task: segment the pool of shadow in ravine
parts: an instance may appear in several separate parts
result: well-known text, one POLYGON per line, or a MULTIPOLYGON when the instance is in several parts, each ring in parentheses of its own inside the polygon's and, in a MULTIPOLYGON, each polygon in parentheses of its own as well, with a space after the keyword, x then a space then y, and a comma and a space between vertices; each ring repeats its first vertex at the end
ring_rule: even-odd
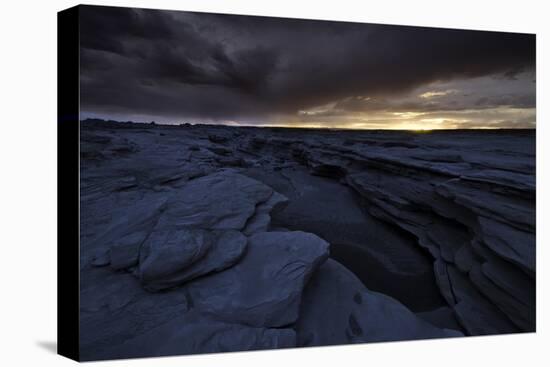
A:
MULTIPOLYGON (((369 289, 394 297, 415 312, 430 311, 446 305, 435 282, 432 257, 418 245, 416 238, 397 227, 373 217, 363 205, 360 197, 348 187, 333 179, 309 175, 299 170, 285 174, 295 181, 292 186, 301 192, 289 191, 280 186, 279 190, 289 198, 289 203, 284 209, 272 212, 272 226, 314 233, 331 243, 330 256, 353 272, 369 289)), ((265 175, 262 180, 267 181, 265 175)))

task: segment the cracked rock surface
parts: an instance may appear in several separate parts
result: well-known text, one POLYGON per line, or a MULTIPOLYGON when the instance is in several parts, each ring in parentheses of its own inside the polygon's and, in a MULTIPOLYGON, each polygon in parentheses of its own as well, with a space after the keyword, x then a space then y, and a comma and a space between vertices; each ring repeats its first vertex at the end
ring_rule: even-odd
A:
POLYGON ((81 357, 87 360, 218 352, 524 332, 535 331, 535 134, 530 131, 446 131, 432 133, 241 128, 203 125, 171 126, 84 121, 81 127, 81 357))

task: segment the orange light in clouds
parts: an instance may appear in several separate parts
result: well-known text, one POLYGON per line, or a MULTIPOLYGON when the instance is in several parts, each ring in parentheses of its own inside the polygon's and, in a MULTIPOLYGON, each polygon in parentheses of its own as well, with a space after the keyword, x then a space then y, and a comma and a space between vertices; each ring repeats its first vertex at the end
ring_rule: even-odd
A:
MULTIPOLYGON (((502 123, 502 121, 515 121, 519 119, 525 120, 532 117, 534 121, 534 109, 523 109, 504 107, 492 108, 494 109, 438 111, 427 111, 419 112, 402 110, 398 111, 381 111, 346 113, 342 111, 341 115, 331 115, 327 117, 322 115, 299 115, 290 119, 286 116, 281 116, 270 121, 269 126, 293 128, 316 128, 339 129, 372 130, 399 130, 426 131, 446 129, 461 129, 465 128, 482 129, 496 129, 506 127, 515 127, 502 123)), ((522 128, 534 126, 534 122, 517 126, 522 128)))

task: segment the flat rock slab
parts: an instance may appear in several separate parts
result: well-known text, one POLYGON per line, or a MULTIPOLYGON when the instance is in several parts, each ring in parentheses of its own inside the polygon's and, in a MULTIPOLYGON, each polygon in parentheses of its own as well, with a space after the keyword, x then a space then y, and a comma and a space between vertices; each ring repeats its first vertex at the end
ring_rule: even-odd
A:
MULTIPOLYGON (((206 317, 195 311, 185 312, 183 309, 180 315, 169 320, 148 331, 117 345, 105 348, 93 355, 92 359, 132 358, 204 353, 227 352, 296 347, 296 332, 289 328, 260 328, 222 322, 206 317)), ((84 354, 84 360, 88 356, 84 354)))
POLYGON ((477 289, 467 276, 461 273, 453 266, 448 265, 447 268, 447 274, 456 303, 453 307, 458 321, 470 335, 487 335, 507 333, 514 333, 520 331, 517 326, 512 323, 508 317, 503 313, 481 293, 477 289))
POLYGON ((438 327, 443 328, 457 330, 461 331, 462 329, 458 323, 455 316, 452 308, 448 307, 441 307, 431 311, 416 313, 417 316, 421 318, 438 327))
POLYGON ((98 229, 93 238, 84 240, 82 251, 88 252, 89 251, 107 250, 112 247, 122 244, 127 244, 131 242, 139 242, 139 239, 133 238, 139 236, 135 233, 148 232, 155 226, 165 207, 168 199, 162 195, 156 193, 145 195, 140 199, 130 204, 109 210, 103 209, 103 211, 108 213, 103 224, 102 231, 98 229))
MULTIPOLYGON (((534 291, 532 298, 526 302, 520 299, 522 292, 507 293, 507 291, 513 283, 509 282, 504 285, 508 288, 502 288, 493 282, 490 278, 486 276, 486 270, 490 265, 486 263, 481 266, 477 265, 473 267, 469 274, 470 279, 475 286, 485 295, 516 325, 523 330, 527 330, 534 331, 536 326, 535 314, 534 310, 535 302, 534 291)), ((511 272, 515 271, 512 267, 511 272)))
POLYGON ((483 190, 472 185, 467 185, 468 181, 460 179, 453 179, 441 184, 436 187, 436 191, 442 196, 448 198, 482 216, 500 221, 505 225, 528 231, 534 231, 535 227, 535 209, 532 200, 525 200, 507 193, 502 194, 487 190, 483 190))
POLYGON ((139 283, 130 273, 116 273, 106 268, 91 268, 86 277, 81 279, 80 304, 80 312, 96 312, 103 309, 113 311, 121 309, 128 305, 136 295, 144 292, 139 283))
MULTIPOLYGON (((88 306, 82 309, 80 316, 80 327, 87 332, 81 333, 80 344, 80 355, 83 360, 89 360, 99 358, 117 358, 116 350, 131 340, 149 332, 165 324, 169 325, 173 319, 185 314, 190 308, 186 294, 182 292, 165 292, 152 294, 142 289, 137 279, 126 273, 126 281, 121 281, 122 276, 117 273, 117 278, 108 279, 114 283, 118 283, 116 291, 106 298, 107 294, 101 295, 102 290, 98 289, 92 291, 98 296, 88 293, 83 295, 88 306), (97 298, 110 307, 89 308, 91 297, 97 298), (114 307, 113 301, 117 302, 118 306, 114 307), (119 303, 124 299, 124 303, 119 303)), ((160 341, 140 350, 133 350, 134 354, 144 350, 152 351, 159 346, 160 341)), ((124 357, 132 357, 131 351, 124 357)))
POLYGON ((488 247, 503 258, 521 266, 529 272, 534 274, 536 265, 536 247, 535 234, 519 230, 491 219, 479 216, 480 231, 483 239, 488 247))
POLYGON ((302 292, 305 285, 314 270, 329 257, 329 244, 312 233, 298 232, 265 232, 253 235, 249 239, 247 252, 240 262, 228 270, 197 280, 190 285, 192 295, 198 307, 218 319, 258 327, 280 327, 294 323, 297 319, 302 292))
POLYGON ((268 200, 272 196, 273 190, 260 182, 229 170, 225 170, 195 179, 190 181, 173 196, 156 228, 192 227, 205 229, 240 230, 244 228, 249 218, 253 216, 257 205, 268 200))
POLYGON ((148 232, 144 231, 137 231, 129 234, 116 241, 114 245, 110 249, 109 253, 110 257, 110 265, 115 270, 119 270, 128 268, 138 264, 141 246, 144 241, 148 236, 148 232))

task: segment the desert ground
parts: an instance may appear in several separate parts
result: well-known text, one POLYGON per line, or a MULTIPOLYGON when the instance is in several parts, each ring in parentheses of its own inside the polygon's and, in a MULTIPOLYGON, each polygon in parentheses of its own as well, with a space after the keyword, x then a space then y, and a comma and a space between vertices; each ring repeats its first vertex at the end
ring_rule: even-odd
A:
POLYGON ((176 126, 85 120, 81 122, 80 184, 81 266, 81 356, 85 360, 171 355, 511 333, 535 331, 535 130, 363 131, 237 127, 181 124, 176 126))

